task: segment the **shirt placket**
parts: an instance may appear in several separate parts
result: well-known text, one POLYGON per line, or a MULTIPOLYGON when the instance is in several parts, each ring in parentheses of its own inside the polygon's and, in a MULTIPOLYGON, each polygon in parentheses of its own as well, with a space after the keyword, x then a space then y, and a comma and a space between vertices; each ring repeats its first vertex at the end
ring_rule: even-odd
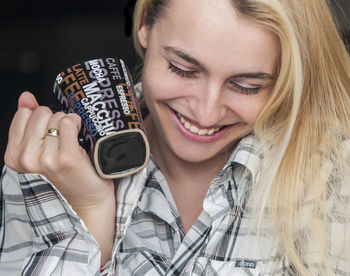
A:
POLYGON ((194 265, 194 261, 200 253, 205 249, 208 238, 214 230, 217 227, 228 212, 229 204, 225 194, 225 183, 227 180, 227 174, 224 173, 217 176, 212 182, 203 203, 203 210, 197 220, 186 234, 181 244, 172 260, 172 263, 168 270, 166 275, 181 275, 191 271, 194 265))

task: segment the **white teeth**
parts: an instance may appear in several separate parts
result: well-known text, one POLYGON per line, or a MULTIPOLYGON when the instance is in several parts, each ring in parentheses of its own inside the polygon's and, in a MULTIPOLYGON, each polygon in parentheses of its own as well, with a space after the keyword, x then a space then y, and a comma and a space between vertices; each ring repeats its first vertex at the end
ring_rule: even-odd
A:
POLYGON ((198 133, 199 129, 197 127, 193 126, 191 126, 190 129, 190 131, 194 133, 198 133))
POLYGON ((183 124, 185 128, 191 131, 191 132, 201 136, 206 135, 211 135, 218 131, 219 129, 220 128, 210 129, 199 129, 195 126, 193 125, 182 116, 178 113, 176 113, 179 118, 181 123, 183 124))
POLYGON ((200 136, 205 135, 207 134, 207 130, 203 129, 204 130, 199 130, 198 135, 202 135, 200 136))
POLYGON ((215 130, 213 129, 209 129, 211 130, 207 131, 207 135, 212 135, 213 134, 215 130))

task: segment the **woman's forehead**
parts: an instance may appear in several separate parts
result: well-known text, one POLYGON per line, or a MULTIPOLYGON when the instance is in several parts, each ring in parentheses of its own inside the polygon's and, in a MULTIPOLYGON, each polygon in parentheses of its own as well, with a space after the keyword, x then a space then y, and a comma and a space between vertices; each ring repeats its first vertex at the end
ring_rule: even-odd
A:
POLYGON ((239 64, 240 68, 250 71, 267 71, 271 73, 274 71, 276 58, 279 51, 279 44, 275 35, 264 27, 258 24, 252 20, 242 16, 237 12, 230 0, 218 0, 214 1, 210 0, 171 0, 169 4, 167 12, 165 16, 157 21, 155 25, 156 38, 161 45, 165 47, 169 46, 182 49, 188 54, 196 59, 205 63, 212 64, 214 57, 217 62, 222 64, 221 68, 227 64, 239 64))

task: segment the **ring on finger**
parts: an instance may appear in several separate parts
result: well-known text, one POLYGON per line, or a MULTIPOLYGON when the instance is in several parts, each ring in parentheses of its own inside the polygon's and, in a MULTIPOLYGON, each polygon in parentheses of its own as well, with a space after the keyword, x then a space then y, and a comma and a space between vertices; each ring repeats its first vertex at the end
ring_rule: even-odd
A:
POLYGON ((59 138, 59 130, 54 128, 49 128, 47 132, 47 136, 51 136, 59 138))

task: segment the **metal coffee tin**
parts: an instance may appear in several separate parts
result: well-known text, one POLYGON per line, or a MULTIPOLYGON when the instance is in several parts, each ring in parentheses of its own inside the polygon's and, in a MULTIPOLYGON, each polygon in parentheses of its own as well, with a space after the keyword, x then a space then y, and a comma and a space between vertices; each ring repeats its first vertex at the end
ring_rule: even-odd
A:
POLYGON ((72 66, 58 74, 54 84, 54 93, 64 111, 77 113, 82 118, 82 126, 80 134, 80 142, 89 155, 99 175, 104 178, 120 178, 138 172, 146 166, 149 158, 149 145, 145 133, 139 106, 137 102, 133 84, 129 71, 123 60, 115 57, 109 57, 89 60, 72 66))

